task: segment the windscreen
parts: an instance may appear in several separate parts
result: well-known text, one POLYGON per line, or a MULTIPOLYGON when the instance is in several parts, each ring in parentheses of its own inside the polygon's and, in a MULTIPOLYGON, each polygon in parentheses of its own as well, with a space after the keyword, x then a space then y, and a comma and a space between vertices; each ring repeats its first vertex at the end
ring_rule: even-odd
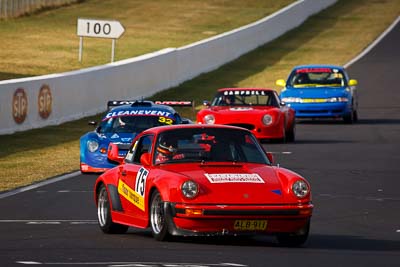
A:
POLYGON ((187 128, 183 129, 177 129, 161 133, 158 137, 154 159, 155 164, 168 163, 206 162, 236 162, 269 164, 268 159, 259 144, 256 138, 249 132, 235 129, 209 128, 198 128, 194 129, 187 128))
POLYGON ((287 86, 296 88, 313 87, 341 87, 345 86, 346 81, 343 73, 341 70, 333 68, 303 68, 293 71, 288 80, 287 86))
POLYGON ((174 119, 169 117, 161 116, 148 116, 150 115, 140 116, 136 115, 134 116, 131 115, 127 116, 121 116, 113 117, 103 120, 99 128, 99 133, 139 133, 147 129, 158 126, 176 124, 174 119))
POLYGON ((278 106, 278 102, 273 92, 265 90, 229 90, 225 91, 218 92, 216 96, 215 96, 211 105, 214 106, 278 106))

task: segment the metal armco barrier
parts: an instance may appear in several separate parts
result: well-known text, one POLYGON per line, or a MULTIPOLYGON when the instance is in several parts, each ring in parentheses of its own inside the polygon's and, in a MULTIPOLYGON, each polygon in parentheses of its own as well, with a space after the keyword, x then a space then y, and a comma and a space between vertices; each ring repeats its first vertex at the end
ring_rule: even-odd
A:
POLYGON ((0 135, 58 124, 96 114, 105 111, 107 101, 113 99, 136 99, 150 96, 160 91, 176 86, 201 74, 212 71, 250 51, 275 39, 290 30, 300 25, 309 17, 334 4, 338 0, 299 0, 279 11, 258 21, 231 31, 180 48, 168 48, 140 56, 100 66, 70 72, 19 79, 0 81, 0 135))

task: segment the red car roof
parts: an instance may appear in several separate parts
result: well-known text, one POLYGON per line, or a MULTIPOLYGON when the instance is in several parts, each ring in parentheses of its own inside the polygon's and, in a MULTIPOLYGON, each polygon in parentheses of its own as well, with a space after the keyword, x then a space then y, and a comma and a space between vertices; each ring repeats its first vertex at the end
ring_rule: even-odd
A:
POLYGON ((180 125, 160 126, 151 128, 144 131, 142 132, 145 133, 152 133, 157 134, 161 132, 167 131, 179 128, 180 129, 192 129, 211 128, 224 128, 240 130, 247 131, 249 131, 245 129, 240 127, 225 125, 215 124, 211 125, 205 124, 180 124, 180 125))
POLYGON ((217 90, 218 92, 229 91, 261 91, 259 90, 266 91, 274 91, 273 89, 265 88, 221 88, 217 90))

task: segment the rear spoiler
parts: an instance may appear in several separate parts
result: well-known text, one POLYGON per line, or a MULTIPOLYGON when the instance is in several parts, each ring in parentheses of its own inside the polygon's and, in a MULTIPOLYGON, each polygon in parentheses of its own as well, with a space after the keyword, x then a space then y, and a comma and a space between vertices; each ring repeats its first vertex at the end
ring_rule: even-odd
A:
POLYGON ((173 107, 179 107, 177 106, 184 107, 192 107, 194 110, 194 101, 158 101, 140 100, 113 100, 107 102, 107 108, 108 110, 114 107, 123 105, 140 106, 149 107, 153 104, 163 105, 167 105, 173 107))
POLYGON ((164 105, 166 105, 174 107, 190 107, 194 108, 194 101, 154 101, 155 104, 164 105))
POLYGON ((147 106, 151 106, 153 102, 149 101, 139 100, 113 100, 107 102, 107 109, 111 109, 111 108, 123 105, 128 105, 147 106))

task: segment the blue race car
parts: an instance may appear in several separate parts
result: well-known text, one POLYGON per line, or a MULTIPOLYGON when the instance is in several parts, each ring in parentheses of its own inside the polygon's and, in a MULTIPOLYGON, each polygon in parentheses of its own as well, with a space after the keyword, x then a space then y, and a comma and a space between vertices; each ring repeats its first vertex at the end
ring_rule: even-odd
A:
MULTIPOLYGON (((179 114, 170 106, 155 103, 151 101, 109 101, 108 104, 109 109, 98 126, 95 130, 87 133, 80 138, 80 169, 82 173, 90 173, 103 172, 117 165, 115 162, 112 162, 107 159, 107 151, 110 142, 117 144, 120 152, 120 156, 125 156, 129 148, 134 137, 146 129, 157 126, 189 123, 189 120, 181 118, 179 114)), ((168 101, 164 103, 173 103, 170 105, 177 105, 186 106, 190 104, 190 101, 168 101)), ((96 125, 95 121, 88 124, 96 125)))
POLYGON ((296 118, 341 118, 347 123, 352 123, 357 121, 358 117, 357 109, 358 105, 356 86, 358 84, 357 80, 350 79, 344 68, 339 66, 325 65, 303 65, 294 67, 286 82, 282 79, 276 81, 277 86, 283 86, 284 88, 281 92, 280 97, 282 101, 295 110, 295 114, 296 118))

